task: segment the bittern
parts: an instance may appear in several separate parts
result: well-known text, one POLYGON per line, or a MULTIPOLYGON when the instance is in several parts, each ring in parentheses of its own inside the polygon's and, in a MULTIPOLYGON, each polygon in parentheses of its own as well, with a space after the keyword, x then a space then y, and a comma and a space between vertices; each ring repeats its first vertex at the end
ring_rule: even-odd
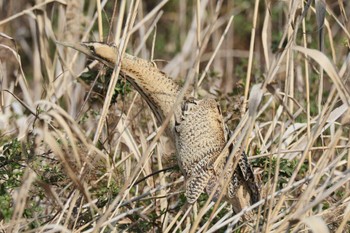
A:
MULTIPOLYGON (((185 194, 189 203, 195 203, 201 193, 206 192, 210 194, 218 182, 219 188, 215 191, 214 198, 218 197, 226 181, 228 182, 227 189, 224 191, 225 199, 231 203, 235 212, 239 212, 243 208, 255 202, 259 199, 259 189, 251 167, 244 152, 240 152, 238 165, 235 171, 229 169, 223 174, 231 148, 223 150, 228 140, 229 134, 218 104, 214 99, 195 100, 189 94, 185 96, 181 106, 176 107, 174 114, 168 125, 168 133, 175 143, 179 165, 185 177, 186 183, 186 189, 185 194), (219 157, 220 161, 216 161, 219 157), (214 166, 215 161, 217 166, 214 166)), ((151 62, 125 53, 121 58, 121 71, 146 101, 159 122, 162 122, 174 106, 177 97, 181 89, 174 81, 161 71, 151 62)), ((94 42, 88 42, 77 44, 59 43, 75 49, 103 63, 113 69, 117 64, 118 51, 116 47, 102 43, 94 42)))

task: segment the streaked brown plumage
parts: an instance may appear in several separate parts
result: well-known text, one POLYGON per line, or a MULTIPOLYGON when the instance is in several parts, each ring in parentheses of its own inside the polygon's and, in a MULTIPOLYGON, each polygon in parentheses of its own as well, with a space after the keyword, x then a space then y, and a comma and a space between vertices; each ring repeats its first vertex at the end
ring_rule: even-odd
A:
MULTIPOLYGON (((125 75, 127 79, 141 95, 145 99, 155 115, 158 121, 161 123, 174 104, 180 88, 172 79, 168 77, 156 67, 154 63, 125 53, 121 60, 121 72, 125 75)), ((115 67, 117 60, 117 54, 118 52, 116 47, 101 43, 95 42, 87 42, 85 43, 72 45, 67 43, 60 43, 63 45, 71 47, 86 54, 95 58, 111 68, 115 67)), ((174 128, 174 120, 171 120, 169 124, 169 128, 174 128)))
POLYGON ((211 99, 197 100, 192 98, 183 102, 182 109, 182 113, 180 119, 176 119, 175 128, 175 135, 178 158, 179 163, 186 178, 186 194, 189 203, 195 202, 201 193, 206 190, 209 194, 210 193, 218 180, 219 174, 221 174, 220 170, 223 167, 214 168, 214 163, 216 159, 220 154, 226 142, 226 136, 224 130, 224 123, 218 106, 215 100, 211 99))
MULTIPOLYGON (((227 149, 223 150, 230 135, 230 131, 227 130, 219 105, 215 100, 210 99, 197 100, 190 98, 182 103, 182 115, 175 120, 175 137, 179 164, 186 178, 186 195, 189 203, 193 203, 198 199, 199 195, 205 191, 210 194, 215 186, 219 184, 214 193, 214 199, 218 198, 226 182, 228 182, 227 190, 224 189, 225 199, 232 204, 235 212, 238 212, 245 207, 258 201, 259 197, 259 189, 252 170, 245 154, 242 153, 240 160, 235 171, 228 169, 223 174, 232 146, 227 149), (214 163, 222 152, 222 158, 215 168, 214 163), (223 175, 224 179, 220 179, 223 175)), ((247 213, 246 218, 252 217, 252 213, 247 213)))
MULTIPOLYGON (((216 184, 219 183, 219 187, 215 193, 214 198, 217 198, 226 180, 229 179, 228 188, 224 192, 226 200, 233 204, 234 212, 238 212, 243 208, 257 201, 259 197, 259 190, 252 171, 245 154, 243 152, 236 170, 231 177, 232 170, 228 169, 224 175, 225 180, 219 179, 223 172, 224 167, 231 148, 222 151, 229 137, 229 133, 226 128, 220 109, 217 103, 214 99, 209 99, 197 100, 187 95, 181 106, 175 109, 174 116, 171 120, 168 126, 169 130, 169 136, 174 139, 176 146, 179 165, 186 179, 186 191, 185 193, 189 203, 194 203, 203 192, 211 193, 216 184), (214 167, 214 163, 222 152, 223 154, 221 161, 217 161, 217 167, 214 167)), ((162 72, 157 69, 153 63, 133 56, 128 54, 124 54, 121 60, 121 71, 147 102, 158 120, 162 122, 173 107, 180 89, 176 83, 162 72)), ((117 52, 117 48, 102 43, 92 42, 88 42, 80 45, 62 44, 73 48, 95 58, 112 68, 116 65, 117 52)))

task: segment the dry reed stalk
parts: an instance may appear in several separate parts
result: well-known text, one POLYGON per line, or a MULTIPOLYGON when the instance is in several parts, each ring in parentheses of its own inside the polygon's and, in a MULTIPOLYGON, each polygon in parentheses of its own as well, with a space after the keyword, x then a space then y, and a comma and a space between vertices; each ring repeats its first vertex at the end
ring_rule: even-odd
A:
MULTIPOLYGON (((49 231, 75 232, 122 231, 136 231, 142 229, 167 232, 182 231, 203 232, 232 231, 245 228, 251 231, 292 232, 306 231, 345 232, 349 230, 349 185, 350 153, 349 126, 346 122, 349 106, 349 58, 344 41, 350 41, 348 15, 350 11, 350 4, 342 1, 325 5, 325 51, 317 51, 317 33, 316 16, 319 12, 310 1, 277 2, 245 1, 216 5, 207 1, 194 1, 192 5, 164 0, 156 4, 137 1, 116 1, 114 5, 106 1, 90 1, 83 10, 81 2, 46 1, 32 5, 27 1, 21 11, 12 13, 0 20, 0 26, 7 26, 0 36, 11 42, 17 42, 15 47, 1 42, 0 46, 7 51, 19 69, 11 70, 4 68, 9 61, 1 59, 0 72, 1 109, 0 120, 0 173, 3 195, 16 205, 13 209, 4 202, 0 203, 14 213, 0 222, 0 230, 20 230, 26 232, 49 231), (229 79, 241 68, 247 82, 243 93, 238 94, 250 100, 250 110, 240 118, 231 141, 237 140, 234 151, 241 145, 249 149, 250 160, 258 166, 256 170, 262 178, 262 200, 239 213, 234 213, 226 203, 210 202, 211 197, 203 196, 196 205, 189 207, 183 197, 183 178, 177 170, 158 171, 176 164, 166 138, 162 136, 166 123, 159 127, 138 94, 118 96, 116 104, 110 104, 118 78, 118 65, 113 74, 102 102, 93 96, 99 93, 91 86, 98 87, 106 72, 101 72, 92 85, 74 81, 85 65, 86 58, 74 52, 54 48, 53 40, 83 41, 101 39, 107 34, 123 53, 126 48, 155 60, 168 59, 168 64, 158 64, 160 70, 164 65, 164 71, 185 81, 185 88, 191 88, 196 75, 200 74, 198 86, 211 92, 211 88, 221 81, 209 71, 223 70, 236 57, 234 66, 227 70, 224 79, 229 79), (238 223, 246 211, 258 211, 258 218, 244 223, 248 228, 238 223), (322 89, 317 80, 321 72, 320 65, 324 71, 324 85, 322 89), (10 178, 21 182, 29 177, 27 181, 9 187, 10 178), (244 29, 241 19, 252 23, 252 28, 244 29), (260 57, 262 62, 254 64, 254 57, 260 57), (278 50, 273 52, 272 44, 278 44, 278 50), (111 32, 103 31, 104 26, 109 26, 111 32), (179 25, 173 23, 180 17, 179 25), (222 42, 226 49, 219 49, 222 42), (32 215, 33 205, 37 208, 32 215)), ((215 96, 229 98, 228 114, 232 113, 233 98, 222 93, 233 90, 231 84, 216 90, 215 96)), ((208 94, 198 89, 198 97, 208 94)))

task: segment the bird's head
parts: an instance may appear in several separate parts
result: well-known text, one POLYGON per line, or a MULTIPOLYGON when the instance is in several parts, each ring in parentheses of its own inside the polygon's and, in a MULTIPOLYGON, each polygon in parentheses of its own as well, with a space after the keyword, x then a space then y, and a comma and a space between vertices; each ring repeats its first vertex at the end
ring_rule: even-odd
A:
POLYGON ((59 42, 57 41, 56 43, 64 46, 72 48, 87 55, 88 56, 100 61, 101 62, 108 66, 112 68, 114 68, 115 65, 117 60, 117 55, 118 51, 116 47, 99 42, 87 42, 77 43, 59 42))

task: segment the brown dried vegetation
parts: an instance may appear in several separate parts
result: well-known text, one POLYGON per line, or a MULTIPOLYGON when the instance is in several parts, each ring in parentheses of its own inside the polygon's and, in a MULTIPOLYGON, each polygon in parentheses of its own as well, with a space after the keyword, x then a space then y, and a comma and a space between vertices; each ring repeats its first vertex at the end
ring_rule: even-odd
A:
POLYGON ((349 109, 350 99, 349 27, 350 4, 346 1, 302 1, 174 1, 101 1, 98 7, 95 1, 65 0, 23 1, 0 1, 0 230, 6 232, 111 232, 209 232, 241 230, 255 232, 350 232, 350 148, 349 109), (125 47, 129 53, 156 62, 158 67, 181 83, 192 77, 196 80, 191 86, 198 97, 213 96, 221 103, 225 118, 235 133, 232 139, 248 151, 249 158, 261 180, 262 200, 249 208, 261 216, 248 222, 239 222, 243 213, 233 213, 228 203, 207 203, 207 196, 203 194, 193 208, 188 208, 184 194, 183 180, 167 137, 157 135, 158 124, 147 105, 122 77, 114 77, 111 71, 102 66, 94 64, 76 51, 57 45, 55 41, 81 42, 90 40, 103 41, 125 47), (324 46, 319 47, 319 34, 323 34, 324 46), (117 86, 109 86, 117 79, 117 86), (323 18, 325 23, 319 30, 323 18))

